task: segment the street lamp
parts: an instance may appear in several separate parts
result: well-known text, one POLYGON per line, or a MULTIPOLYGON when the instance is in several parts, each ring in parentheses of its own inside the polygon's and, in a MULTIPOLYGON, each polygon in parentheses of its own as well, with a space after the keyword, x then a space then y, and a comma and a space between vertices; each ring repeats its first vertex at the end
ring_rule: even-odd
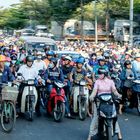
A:
POLYGON ((133 44, 133 5, 134 1, 132 0, 130 0, 130 45, 132 48, 133 44))

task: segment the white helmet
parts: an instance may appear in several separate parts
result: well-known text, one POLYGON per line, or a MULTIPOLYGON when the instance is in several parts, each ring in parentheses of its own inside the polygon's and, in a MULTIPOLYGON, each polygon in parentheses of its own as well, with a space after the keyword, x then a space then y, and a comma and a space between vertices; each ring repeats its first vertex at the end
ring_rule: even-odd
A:
POLYGON ((140 58, 140 53, 137 53, 135 56, 135 58, 140 58))
POLYGON ((70 56, 66 56, 65 59, 71 61, 72 61, 72 58, 70 56))

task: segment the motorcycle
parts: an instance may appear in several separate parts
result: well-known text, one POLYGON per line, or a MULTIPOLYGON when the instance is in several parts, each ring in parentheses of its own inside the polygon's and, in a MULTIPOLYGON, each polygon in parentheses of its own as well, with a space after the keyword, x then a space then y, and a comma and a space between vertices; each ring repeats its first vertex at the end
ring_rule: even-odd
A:
POLYGON ((96 102, 95 100, 97 107, 99 119, 99 124, 98 128, 99 136, 105 135, 107 138, 107 140, 112 140, 113 135, 114 137, 115 131, 115 127, 117 119, 117 113, 115 105, 115 103, 111 94, 103 94, 98 97, 99 101, 99 105, 96 99, 96 102))
POLYGON ((47 113, 48 113, 53 116, 54 120, 58 122, 59 122, 64 118, 65 112, 65 93, 63 89, 64 85, 65 86, 62 82, 58 81, 54 81, 56 82, 53 82, 53 87, 50 94, 48 101, 47 108, 47 113))
POLYGON ((35 109, 35 107, 37 103, 38 96, 37 91, 35 85, 35 80, 33 79, 25 80, 21 73, 18 73, 17 76, 18 76, 17 79, 22 81, 21 84, 23 84, 24 87, 22 93, 23 91, 21 99, 21 105, 20 112, 24 114, 25 114, 25 115, 29 121, 33 121, 35 109))
POLYGON ((86 85, 86 81, 82 80, 77 83, 75 81, 73 88, 73 112, 75 113, 79 113, 79 116, 80 120, 85 120, 87 115, 88 109, 88 105, 89 91, 87 86, 86 85))

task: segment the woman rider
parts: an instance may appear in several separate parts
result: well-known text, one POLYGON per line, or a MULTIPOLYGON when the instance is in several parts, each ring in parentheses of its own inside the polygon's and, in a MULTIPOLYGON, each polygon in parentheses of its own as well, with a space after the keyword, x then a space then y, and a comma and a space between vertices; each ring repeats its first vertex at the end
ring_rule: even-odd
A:
MULTIPOLYGON (((106 70, 102 68, 99 68, 98 73, 99 77, 96 81, 94 87, 94 88, 90 97, 90 100, 92 100, 98 95, 104 94, 106 93, 110 93, 110 94, 114 93, 116 96, 121 97, 121 96, 117 91, 115 85, 113 81, 107 77, 108 74, 106 70)), ((91 140, 91 137, 97 134, 97 126, 98 122, 97 109, 95 104, 94 107, 94 116, 91 123, 89 137, 88 135, 88 140, 91 140)), ((118 130, 118 140, 122 140, 122 138, 118 123, 116 123, 116 130, 118 130)))

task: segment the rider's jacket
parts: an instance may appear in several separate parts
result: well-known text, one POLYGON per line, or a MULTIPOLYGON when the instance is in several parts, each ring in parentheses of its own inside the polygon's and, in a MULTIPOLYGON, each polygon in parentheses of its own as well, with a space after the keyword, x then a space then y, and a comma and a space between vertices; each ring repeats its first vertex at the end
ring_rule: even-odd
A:
POLYGON ((93 68, 93 73, 96 75, 98 75, 98 70, 99 68, 103 68, 108 71, 109 69, 107 65, 100 66, 99 64, 94 67, 93 68))
POLYGON ((52 82, 59 81, 64 82, 64 77, 63 73, 61 69, 57 67, 53 68, 52 70, 52 68, 48 68, 45 73, 44 78, 46 82, 48 79, 52 82))
POLYGON ((70 74, 73 68, 72 66, 66 67, 68 66, 63 65, 61 68, 64 75, 64 78, 67 79, 69 74, 70 74))
POLYGON ((79 72, 78 70, 77 72, 77 68, 73 68, 72 72, 71 72, 73 77, 72 77, 75 83, 81 82, 80 81, 85 79, 85 77, 87 74, 87 72, 82 68, 83 69, 79 72))
POLYGON ((98 64, 98 62, 97 61, 93 61, 91 58, 88 63, 90 66, 94 66, 98 64))
POLYGON ((134 73, 135 79, 140 79, 140 62, 139 62, 135 60, 136 61, 133 61, 132 65, 132 69, 134 73))
POLYGON ((132 87, 132 79, 128 79, 128 77, 134 78, 132 77, 134 77, 134 73, 133 73, 132 69, 128 69, 124 68, 123 69, 120 75, 120 78, 122 82, 122 86, 128 87, 128 88, 132 87))
POLYGON ((15 78, 10 69, 8 66, 4 66, 4 71, 2 72, 0 72, 0 83, 5 83, 12 82, 15 78))
POLYGON ((39 79, 40 78, 38 74, 38 72, 35 66, 33 65, 30 67, 29 67, 25 64, 26 65, 22 65, 19 69, 17 73, 21 73, 22 75, 25 79, 25 80, 34 79, 39 79))

